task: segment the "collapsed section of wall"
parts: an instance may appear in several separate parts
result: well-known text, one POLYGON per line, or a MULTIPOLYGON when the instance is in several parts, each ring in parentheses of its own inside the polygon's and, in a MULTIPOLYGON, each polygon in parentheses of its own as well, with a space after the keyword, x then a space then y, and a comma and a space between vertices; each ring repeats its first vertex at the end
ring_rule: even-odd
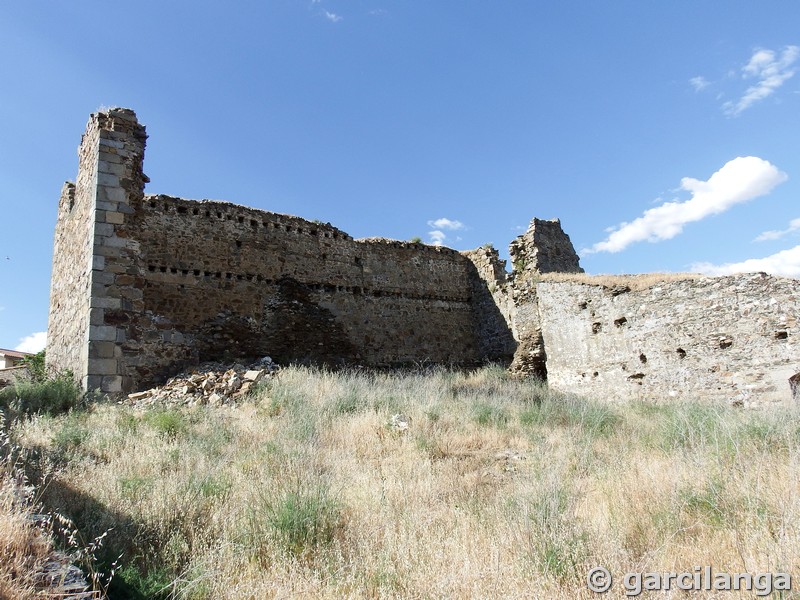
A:
POLYGON ((516 374, 548 379, 547 356, 540 323, 536 284, 545 273, 583 273, 578 257, 568 235, 564 232, 558 219, 546 220, 535 218, 530 223, 527 231, 511 242, 508 249, 514 268, 508 279, 503 300, 508 307, 508 322, 517 344, 510 370, 516 374))
POLYGON ((527 276, 554 272, 563 273, 584 273, 579 264, 579 258, 567 234, 563 231, 559 219, 545 220, 533 218, 526 232, 522 235, 517 237, 509 246, 509 252, 513 267, 515 279, 523 279, 527 276))
POLYGON ((474 275, 471 279, 471 291, 479 355, 507 365, 511 362, 517 348, 517 342, 511 328, 513 307, 508 293, 506 268, 506 261, 499 259, 499 252, 490 245, 473 250, 462 252, 463 256, 469 259, 474 266, 474 275))
POLYGON ((791 400, 790 377, 800 371, 800 296, 795 280, 752 274, 726 277, 663 281, 639 290, 621 286, 611 287, 584 282, 539 282, 537 288, 541 327, 547 354, 548 382, 552 387, 603 401, 640 399, 651 401, 688 400, 719 400, 742 406, 791 400))

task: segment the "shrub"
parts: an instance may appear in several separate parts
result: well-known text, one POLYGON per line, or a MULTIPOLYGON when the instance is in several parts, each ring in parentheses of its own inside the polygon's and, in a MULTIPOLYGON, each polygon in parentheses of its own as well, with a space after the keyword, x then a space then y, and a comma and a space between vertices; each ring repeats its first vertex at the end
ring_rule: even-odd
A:
POLYGON ((170 439, 174 439, 188 430, 188 424, 184 416, 176 410, 166 409, 157 409, 147 414, 145 418, 146 422, 161 435, 170 439))
POLYGON ((60 414, 78 406, 82 399, 81 391, 77 384, 69 376, 60 376, 53 379, 41 381, 20 381, 13 386, 0 390, 0 408, 9 413, 11 417, 40 413, 52 415, 60 414))
POLYGON ((34 382, 44 382, 47 378, 46 374, 45 355, 45 351, 44 349, 37 353, 24 357, 22 362, 28 369, 34 382))
POLYGON ((60 452, 72 452, 79 448, 88 438, 90 433, 86 423, 85 413, 71 413, 54 435, 54 443, 60 452))
POLYGON ((503 427, 509 422, 509 413, 504 409, 485 402, 481 402, 475 405, 473 418, 478 425, 485 426, 503 427))
POLYGON ((534 398, 532 405, 521 413, 519 417, 522 425, 527 426, 539 426, 544 425, 566 427, 578 427, 591 434, 607 435, 613 432, 622 419, 612 408, 600 405, 578 397, 550 392, 534 398))
POLYGON ((249 517, 249 531, 252 548, 257 558, 263 562, 270 548, 274 547, 291 556, 308 560, 313 559, 316 552, 333 541, 336 533, 342 526, 341 510, 337 501, 332 497, 329 487, 323 481, 305 481, 300 478, 286 483, 283 489, 264 492, 250 510, 249 517))

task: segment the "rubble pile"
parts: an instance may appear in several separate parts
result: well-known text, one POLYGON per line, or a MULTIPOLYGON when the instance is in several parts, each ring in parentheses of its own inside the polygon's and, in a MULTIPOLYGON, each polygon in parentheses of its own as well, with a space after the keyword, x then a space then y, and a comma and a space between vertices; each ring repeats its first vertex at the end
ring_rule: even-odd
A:
POLYGON ((204 405, 219 406, 231 403, 245 396, 258 384, 273 377, 280 368, 267 356, 249 365, 213 363, 204 363, 195 368, 172 377, 164 385, 140 392, 132 393, 127 396, 128 402, 138 406, 146 406, 163 403, 189 405, 204 405))

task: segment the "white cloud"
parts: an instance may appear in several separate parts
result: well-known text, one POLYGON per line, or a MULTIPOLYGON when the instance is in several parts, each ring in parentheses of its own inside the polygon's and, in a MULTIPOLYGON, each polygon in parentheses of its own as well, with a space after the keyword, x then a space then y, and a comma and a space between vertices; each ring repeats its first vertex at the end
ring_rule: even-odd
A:
POLYGON ((443 231, 439 230, 434 230, 428 232, 432 244, 438 246, 442 245, 443 241, 445 240, 447 236, 443 231))
POLYGON ((774 275, 800 278, 800 245, 794 247, 763 258, 749 259, 741 262, 716 265, 706 262, 693 264, 690 270, 710 275, 725 275, 744 272, 766 272, 774 275))
POLYGON ((46 342, 47 332, 37 332, 20 339, 20 342, 14 350, 21 352, 25 352, 36 353, 44 349, 46 342))
POLYGON ((323 11, 326 18, 332 22, 336 23, 340 21, 344 18, 334 13, 327 11, 323 11))
POLYGON ((445 217, 434 220, 428 221, 427 224, 431 227, 438 229, 445 229, 454 231, 464 229, 464 224, 457 220, 451 220, 445 217))
MULTIPOLYGON (((452 220, 444 217, 434 220, 430 220, 426 223, 434 230, 428 232, 431 243, 438 246, 442 245, 445 240, 448 237, 445 231, 456 231, 465 229, 465 225, 461 222, 457 220, 452 220)), ((460 241, 461 237, 456 237, 456 241, 460 241)))
POLYGON ((742 75, 744 79, 754 78, 758 81, 749 87, 737 102, 729 101, 723 105, 724 112, 729 116, 736 116, 757 102, 771 95, 796 73, 795 69, 791 67, 800 57, 800 46, 789 45, 785 47, 779 57, 774 51, 767 49, 757 49, 748 62, 742 69, 742 75))
POLYGON ((766 231, 758 235, 754 240, 755 242, 776 240, 781 238, 790 233, 800 230, 800 218, 797 218, 790 221, 788 228, 781 230, 772 230, 766 231))
POLYGON ((709 86, 711 83, 702 76, 698 76, 690 79, 689 82, 692 87, 698 92, 709 86))
POLYGON ((594 245, 582 253, 619 252, 631 244, 642 241, 655 242, 670 239, 681 233, 685 224, 698 221, 708 216, 721 213, 735 205, 769 193, 775 186, 787 179, 787 175, 766 160, 752 156, 735 158, 727 163, 706 181, 685 177, 681 181, 680 189, 690 192, 692 197, 684 202, 672 201, 645 211, 642 216, 629 223, 623 222, 614 228, 605 240, 594 245))

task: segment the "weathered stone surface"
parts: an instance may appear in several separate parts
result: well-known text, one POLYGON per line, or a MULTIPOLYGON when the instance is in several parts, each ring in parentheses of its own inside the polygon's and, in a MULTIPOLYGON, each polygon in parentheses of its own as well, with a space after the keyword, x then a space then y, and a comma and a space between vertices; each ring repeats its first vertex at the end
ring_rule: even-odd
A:
POLYGON ((646 289, 615 294, 613 289, 592 283, 544 282, 537 284, 538 305, 547 360, 547 380, 552 387, 604 401, 639 399, 654 401, 714 399, 745 406, 791 401, 790 377, 800 372, 800 281, 760 274, 725 277, 708 277, 656 283, 646 289))
POLYGON ((584 271, 579 265, 579 259, 568 236, 561 228, 560 219, 544 220, 533 218, 527 231, 522 235, 517 237, 509 246, 509 252, 514 270, 515 277, 519 278, 528 274, 538 274, 554 272, 563 273, 583 273, 584 271))
MULTIPOLYGON (((797 341, 798 281, 756 276, 671 281, 638 290, 624 284, 605 286, 587 277, 582 282, 544 281, 551 272, 582 274, 578 256, 558 220, 533 220, 527 232, 511 243, 512 274, 491 246, 461 253, 447 248, 375 238, 357 240, 333 226, 217 201, 195 201, 161 195, 144 196, 144 128, 128 108, 92 114, 80 146, 78 180, 62 188, 55 236, 47 356, 50 370, 70 369, 86 388, 127 393, 160 382, 187 366, 225 357, 246 359, 271 354, 281 363, 382 366, 428 363, 474 365, 490 360, 512 365, 514 372, 546 378, 556 387, 605 400, 712 397, 743 405, 791 399, 790 377, 800 373, 797 341)), ((260 380, 237 371, 182 382, 179 395, 222 404, 260 380)), ((253 365, 253 371, 269 368, 269 364, 253 365)))
POLYGON ((0 389, 14 384, 20 381, 25 381, 31 379, 30 371, 27 366, 15 366, 17 367, 12 367, 0 369, 0 389))
POLYGON ((49 363, 55 368, 70 368, 83 379, 88 369, 107 364, 85 355, 85 341, 118 341, 123 353, 116 359, 125 392, 161 380, 187 365, 228 355, 242 358, 271 354, 282 363, 351 364, 386 366, 424 363, 477 364, 488 359, 510 359, 515 343, 470 259, 451 249, 382 239, 357 240, 330 225, 224 203, 144 195, 142 165, 146 135, 131 111, 115 109, 92 116, 82 142, 77 193, 61 202, 81 214, 81 230, 69 225, 76 219, 60 210, 54 259, 51 328, 58 347, 49 363), (85 254, 76 262, 86 265, 95 255, 94 270, 88 275, 75 267, 78 248, 85 254), (97 199, 116 201, 117 211, 102 207, 97 199), (86 322, 87 305, 94 306, 93 322, 86 322), (125 158, 117 162, 108 160, 107 152, 125 158), (76 281, 67 294, 63 280, 76 281), (107 310, 119 300, 122 310, 107 310))

